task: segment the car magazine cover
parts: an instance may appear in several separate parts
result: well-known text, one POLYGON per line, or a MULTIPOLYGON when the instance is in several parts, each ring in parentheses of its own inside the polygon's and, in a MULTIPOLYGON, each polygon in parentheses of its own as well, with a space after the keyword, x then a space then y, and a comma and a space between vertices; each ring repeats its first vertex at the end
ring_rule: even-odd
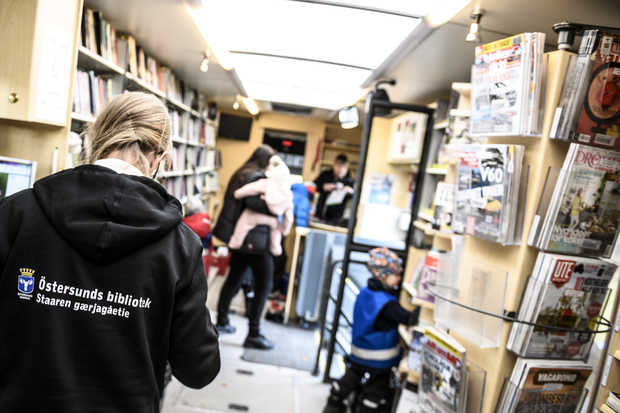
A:
POLYGON ((620 216, 620 153, 604 149, 575 144, 573 162, 568 168, 565 184, 558 182, 554 191, 560 191, 558 201, 551 211, 550 223, 553 227, 545 229, 545 236, 541 246, 543 250, 562 253, 607 258, 611 256, 617 233, 620 216))
POLYGON ((506 237, 506 231, 502 231, 503 215, 508 206, 506 197, 510 192, 511 173, 507 173, 509 165, 513 162, 514 150, 514 145, 463 145, 461 155, 460 165, 457 170, 457 192, 455 196, 456 207, 454 212, 452 229, 456 232, 466 234, 496 242, 503 242, 506 237))
POLYGON ((543 361, 528 360, 531 364, 526 367, 524 375, 519 386, 521 390, 516 396, 514 410, 508 410, 517 413, 551 412, 564 413, 578 413, 584 396, 583 390, 588 379, 592 372, 592 368, 584 364, 563 366, 537 366, 546 363, 543 361))
POLYGON ((611 148, 620 149, 620 37, 603 33, 599 42, 595 61, 587 67, 586 76, 581 104, 577 115, 577 122, 571 135, 571 140, 611 148))
MULTIPOLYGON (((540 279, 544 283, 533 319, 536 323, 556 327, 580 330, 586 330, 591 327, 591 321, 598 316, 606 302, 609 285, 617 266, 598 260, 560 255, 546 254, 554 262, 540 279)), ((522 355, 526 357, 553 359, 573 359, 586 360, 595 334, 563 331, 531 326, 526 334, 522 355)))
POLYGON ((472 135, 497 136, 515 135, 519 134, 525 107, 524 102, 525 84, 528 84, 530 60, 528 48, 525 43, 525 34, 521 34, 476 47, 475 52, 475 63, 472 69, 471 118, 470 122, 472 135))
POLYGON ((434 327, 425 328, 425 334, 422 340, 422 379, 420 391, 420 403, 424 411, 428 413, 456 413, 462 411, 463 405, 463 396, 462 392, 463 380, 463 374, 465 370, 465 349, 453 339, 434 327))

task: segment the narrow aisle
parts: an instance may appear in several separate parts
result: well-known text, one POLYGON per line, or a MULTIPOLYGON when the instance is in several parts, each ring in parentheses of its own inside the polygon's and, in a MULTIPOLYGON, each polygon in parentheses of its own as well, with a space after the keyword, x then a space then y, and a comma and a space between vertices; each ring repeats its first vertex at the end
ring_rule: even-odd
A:
MULTIPOLYGON (((241 359, 244 351, 242 345, 247 333, 247 318, 231 314, 230 321, 238 329, 233 335, 220 335, 220 346, 222 365, 220 373, 213 383, 200 390, 188 389, 175 379, 167 387, 163 405, 162 413, 183 413, 187 412, 222 413, 241 411, 253 413, 317 413, 322 411, 329 393, 329 385, 322 383, 322 376, 316 377, 305 371, 249 362, 241 359)), ((215 314, 211 315, 215 323, 215 314)))

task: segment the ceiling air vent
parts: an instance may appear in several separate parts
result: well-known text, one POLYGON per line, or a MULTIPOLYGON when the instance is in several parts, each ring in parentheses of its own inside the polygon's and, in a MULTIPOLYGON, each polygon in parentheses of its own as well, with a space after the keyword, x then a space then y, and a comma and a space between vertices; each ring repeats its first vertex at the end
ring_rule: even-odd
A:
POLYGON ((295 115, 309 116, 312 115, 313 108, 302 106, 293 105, 280 103, 271 103, 272 109, 273 112, 277 112, 295 115))

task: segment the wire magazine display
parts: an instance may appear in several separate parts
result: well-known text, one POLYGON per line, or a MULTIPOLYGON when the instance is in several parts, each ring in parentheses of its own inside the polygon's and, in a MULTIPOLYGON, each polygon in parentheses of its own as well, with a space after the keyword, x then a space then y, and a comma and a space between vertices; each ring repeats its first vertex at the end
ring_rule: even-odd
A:
POLYGON ((520 356, 531 358, 587 360, 594 337, 594 328, 593 323, 604 310, 607 302, 610 281, 618 266, 598 260, 551 254, 540 252, 538 256, 532 276, 527 285, 518 315, 519 320, 538 323, 536 327, 517 323, 513 325, 507 348, 520 356), (553 327, 581 330, 591 329, 593 333, 557 331, 553 327))

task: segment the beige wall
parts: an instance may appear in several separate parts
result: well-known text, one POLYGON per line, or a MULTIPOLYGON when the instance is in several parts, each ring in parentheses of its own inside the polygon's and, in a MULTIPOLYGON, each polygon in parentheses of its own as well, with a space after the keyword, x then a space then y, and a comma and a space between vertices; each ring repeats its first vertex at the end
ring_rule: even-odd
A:
MULTIPOLYGON (((261 113, 254 117, 249 141, 239 141, 221 138, 217 140, 217 147, 222 153, 222 165, 218 177, 220 187, 214 201, 220 203, 215 215, 219 214, 225 191, 230 179, 234 173, 251 155, 256 148, 262 144, 265 129, 271 129, 294 132, 307 133, 305 156, 305 161, 302 173, 304 180, 314 180, 319 172, 319 164, 313 165, 316 154, 317 144, 324 138, 326 125, 323 121, 317 119, 273 113, 261 113)), ((235 115, 240 115, 236 112, 226 112, 235 115)))

